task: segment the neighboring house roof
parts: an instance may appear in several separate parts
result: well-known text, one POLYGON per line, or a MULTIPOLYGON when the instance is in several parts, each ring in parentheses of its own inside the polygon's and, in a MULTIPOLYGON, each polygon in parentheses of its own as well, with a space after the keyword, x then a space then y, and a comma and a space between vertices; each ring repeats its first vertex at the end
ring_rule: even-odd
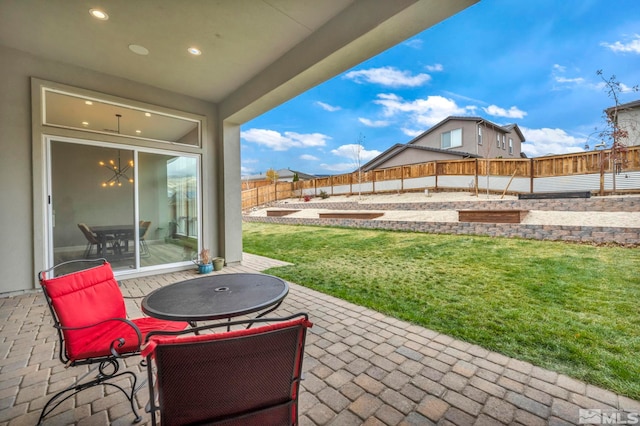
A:
POLYGON ((406 144, 396 144, 362 166, 362 170, 370 170, 374 169, 379 165, 384 163, 402 152, 406 150, 416 150, 443 153, 454 156, 458 156, 462 158, 481 158, 481 156, 464 152, 442 149, 414 145, 406 144))
POLYGON ((640 108, 640 100, 636 100, 636 101, 629 102, 624 104, 621 104, 617 106, 613 106, 606 109, 605 112, 609 115, 614 111, 617 109, 617 111, 624 110, 629 110, 633 109, 640 108))
POLYGON ((507 133, 514 131, 517 133, 522 142, 525 142, 525 138, 517 124, 510 124, 503 126, 501 126, 483 118, 478 116, 450 116, 436 124, 426 131, 415 137, 415 138, 408 142, 408 144, 412 144, 418 141, 427 135, 435 131, 443 125, 450 121, 471 121, 479 123, 482 122, 489 127, 507 133))
POLYGON ((450 121, 471 121, 479 123, 481 122, 488 126, 506 134, 516 132, 521 141, 525 143, 525 138, 517 124, 512 124, 501 126, 478 116, 449 116, 414 138, 405 144, 396 144, 362 166, 362 170, 372 170, 404 151, 408 149, 414 149, 442 153, 463 158, 482 158, 482 156, 466 152, 457 151, 420 146, 414 144, 429 134, 436 131, 442 126, 450 121))
MULTIPOLYGON (((278 180, 287 181, 291 181, 295 173, 297 173, 300 180, 306 180, 315 179, 317 176, 293 170, 283 168, 275 171, 278 175, 278 180)), ((257 174, 244 176, 242 178, 243 181, 257 181, 266 180, 267 178, 266 172, 257 174)))

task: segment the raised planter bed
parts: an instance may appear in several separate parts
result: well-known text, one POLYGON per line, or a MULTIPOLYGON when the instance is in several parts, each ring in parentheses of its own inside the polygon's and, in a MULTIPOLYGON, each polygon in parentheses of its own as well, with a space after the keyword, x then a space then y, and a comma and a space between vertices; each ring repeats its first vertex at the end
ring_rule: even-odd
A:
POLYGON ((272 210, 267 210, 267 216, 272 217, 280 217, 288 215, 297 212, 301 211, 300 210, 292 209, 270 209, 272 210))
POLYGON ((565 192, 552 192, 530 193, 518 194, 518 199, 549 199, 572 198, 591 198, 591 191, 567 191, 565 192))
POLYGON ((319 213, 319 218, 324 219, 328 218, 347 219, 373 219, 384 215, 384 213, 378 212, 329 212, 325 213, 319 213))
POLYGON ((459 222, 471 222, 494 223, 521 223, 521 221, 528 212, 528 210, 458 210, 458 218, 459 222))

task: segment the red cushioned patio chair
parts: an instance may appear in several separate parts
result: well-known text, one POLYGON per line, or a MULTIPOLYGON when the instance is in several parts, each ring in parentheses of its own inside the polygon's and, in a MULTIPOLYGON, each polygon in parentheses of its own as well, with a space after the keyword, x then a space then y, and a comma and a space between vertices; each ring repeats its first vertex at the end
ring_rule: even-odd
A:
POLYGON ((136 389, 136 375, 130 371, 119 372, 122 359, 140 354, 140 347, 147 333, 153 330, 183 330, 189 325, 185 322, 174 322, 148 318, 128 319, 124 299, 109 263, 104 259, 67 261, 39 273, 38 277, 52 315, 54 324, 59 336, 59 358, 66 367, 95 364, 89 371, 70 386, 54 395, 45 405, 41 413, 38 424, 59 405, 79 392, 97 385, 110 385, 123 392, 129 401, 137 423, 142 419, 137 412, 134 400, 136 389), (126 391, 121 385, 109 382, 128 374, 132 381, 131 392, 126 391), (85 269, 56 276, 56 271, 75 269, 80 267, 85 269), (93 379, 84 380, 97 369, 97 373, 93 379))
POLYGON ((218 327, 250 326, 260 323, 268 323, 258 327, 204 334, 184 336, 185 332, 150 332, 141 354, 147 358, 150 401, 147 410, 151 412, 152 424, 157 424, 156 411, 160 412, 161 425, 188 425, 192 424, 252 426, 298 425, 298 396, 307 327, 313 326, 305 313, 301 313, 285 318, 264 318, 203 326, 187 330, 188 333, 210 331, 218 327))

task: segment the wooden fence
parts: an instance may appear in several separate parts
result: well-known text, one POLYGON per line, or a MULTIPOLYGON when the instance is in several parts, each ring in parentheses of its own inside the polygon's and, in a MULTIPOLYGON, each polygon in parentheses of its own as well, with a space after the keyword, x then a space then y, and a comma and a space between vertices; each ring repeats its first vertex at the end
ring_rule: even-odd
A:
POLYGON ((600 195, 615 193, 640 193, 640 146, 634 146, 615 153, 610 150, 595 151, 527 159, 483 159, 443 160, 369 171, 360 173, 356 172, 296 182, 281 182, 242 191, 242 210, 284 199, 307 196, 332 195, 350 195, 362 193, 404 192, 430 190, 467 190, 472 189, 510 194, 542 192, 548 187, 558 191, 575 190, 587 190, 600 195))

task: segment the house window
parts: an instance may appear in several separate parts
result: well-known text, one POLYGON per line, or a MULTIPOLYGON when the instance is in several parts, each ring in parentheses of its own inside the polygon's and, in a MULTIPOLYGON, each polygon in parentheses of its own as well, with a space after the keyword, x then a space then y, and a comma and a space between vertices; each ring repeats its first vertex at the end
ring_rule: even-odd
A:
POLYGON ((500 136, 501 135, 497 134, 496 135, 497 148, 500 148, 501 144, 500 143, 500 136))
POLYGON ((513 155, 513 139, 511 138, 509 138, 509 154, 513 155))
POLYGON ((504 135, 502 135, 502 148, 503 150, 506 149, 506 136, 504 135))
POLYGON ((441 138, 441 149, 445 149, 462 146, 462 128, 456 129, 446 132, 442 133, 441 138))
POLYGON ((478 145, 482 145, 482 128, 480 127, 478 127, 478 145))

